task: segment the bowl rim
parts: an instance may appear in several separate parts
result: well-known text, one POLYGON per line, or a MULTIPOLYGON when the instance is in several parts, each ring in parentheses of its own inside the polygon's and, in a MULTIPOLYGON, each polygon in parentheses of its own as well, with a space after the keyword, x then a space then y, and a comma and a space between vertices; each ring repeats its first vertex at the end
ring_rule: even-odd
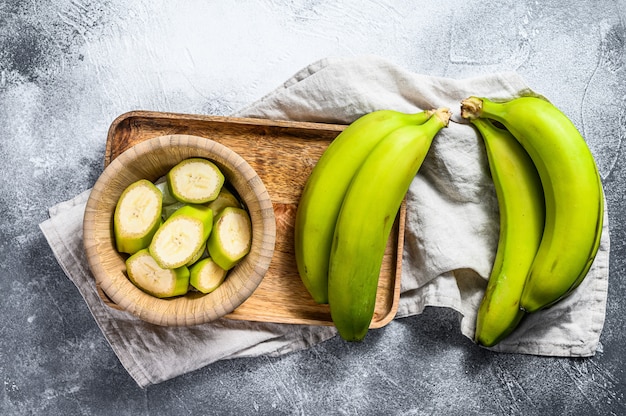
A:
MULTIPOLYGON (((117 308, 129 312, 144 321, 163 326, 189 326, 213 321, 230 313, 250 296, 261 282, 270 265, 276 241, 276 220, 271 199, 260 177, 241 155, 224 145, 212 139, 188 134, 174 134, 153 137, 135 145, 124 151, 107 166, 96 181, 87 200, 83 222, 83 244, 89 267, 98 287, 117 308), (113 204, 126 186, 142 177, 142 173, 156 171, 163 175, 177 162, 195 156, 209 158, 220 167, 230 185, 240 196, 250 214, 253 225, 252 246, 249 254, 229 272, 229 277, 216 291, 205 295, 198 292, 191 292, 181 297, 161 299, 149 295, 138 288, 126 277, 124 261, 128 256, 115 251, 112 228, 113 204), (168 154, 168 162, 162 166, 153 161, 147 162, 146 154, 153 155, 168 154), (143 158, 145 167, 135 162, 143 158)), ((155 182, 159 176, 145 178, 155 182)))

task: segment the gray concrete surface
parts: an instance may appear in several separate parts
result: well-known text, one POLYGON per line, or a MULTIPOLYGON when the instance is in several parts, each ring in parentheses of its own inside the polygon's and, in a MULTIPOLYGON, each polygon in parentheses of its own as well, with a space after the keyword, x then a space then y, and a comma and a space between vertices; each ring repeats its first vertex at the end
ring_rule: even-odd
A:
POLYGON ((0 0, 0 320, 0 375, 3 384, 0 415, 177 415, 194 414, 497 415, 626 415, 625 283, 626 253, 623 205, 626 194, 626 161, 623 141, 626 134, 626 1, 508 1, 490 4, 476 0, 443 2, 367 1, 218 1, 210 2, 43 0, 0 0), (225 361, 146 389, 139 389, 120 364, 95 323, 79 293, 57 264, 37 224, 46 219, 48 208, 91 187, 101 172, 107 128, 116 115, 134 109, 226 115, 260 98, 304 66, 326 56, 377 54, 416 72, 451 77, 462 77, 502 70, 516 70, 533 89, 549 97, 575 122, 586 138, 600 165, 610 212, 611 250, 608 304, 600 351, 591 359, 564 359, 492 353, 478 348, 459 333, 457 314, 449 310, 427 309, 422 315, 395 321, 381 330, 373 331, 362 344, 352 345, 335 338, 310 349, 276 358, 263 357, 225 361))

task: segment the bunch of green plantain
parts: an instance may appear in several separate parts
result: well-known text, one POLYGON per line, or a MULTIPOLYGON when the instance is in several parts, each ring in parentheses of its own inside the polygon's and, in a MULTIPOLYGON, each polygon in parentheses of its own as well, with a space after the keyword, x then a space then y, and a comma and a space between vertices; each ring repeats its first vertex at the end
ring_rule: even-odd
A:
MULTIPOLYGON (((461 102, 461 116, 470 121, 483 139, 499 206, 500 228, 496 254, 485 292, 477 314, 475 340, 480 346, 494 346, 514 331, 526 315, 552 306, 571 294, 587 275, 599 248, 604 214, 604 198, 601 180, 593 156, 584 139, 568 117, 547 100, 535 97, 521 97, 502 102, 471 96, 461 102)), ((451 115, 447 107, 410 114, 389 110, 374 111, 361 117, 347 127, 329 146, 313 169, 304 187, 296 215, 294 246, 299 276, 316 303, 329 305, 332 320, 342 338, 348 341, 361 341, 367 333, 374 313, 378 280, 386 244, 397 212, 437 133, 448 124, 451 115)))
POLYGON ((504 102, 497 102, 473 96, 461 101, 461 116, 469 120, 478 130, 484 141, 499 207, 500 217, 500 234, 494 263, 478 313, 476 323, 475 341, 482 346, 494 346, 515 330, 526 315, 552 306, 566 297, 583 281, 592 264, 600 244, 604 213, 604 198, 600 176, 592 154, 585 141, 572 122, 555 106, 545 99, 534 97, 520 97, 504 102))
POLYGON ((294 247, 299 276, 316 303, 329 305, 332 320, 342 338, 347 341, 360 341, 366 336, 374 314, 379 276, 386 245, 398 211, 411 183, 423 162, 437 133, 448 124, 451 115, 447 107, 411 114, 390 110, 379 110, 363 115, 339 134, 322 155, 309 176, 302 192, 296 215, 294 247))

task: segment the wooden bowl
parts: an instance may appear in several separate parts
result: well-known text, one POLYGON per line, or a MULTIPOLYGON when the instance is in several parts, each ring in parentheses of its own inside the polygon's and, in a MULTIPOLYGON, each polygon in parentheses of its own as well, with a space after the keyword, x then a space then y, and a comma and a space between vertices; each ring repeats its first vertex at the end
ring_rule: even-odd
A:
POLYGON ((127 311, 148 322, 166 326, 183 326, 200 324, 212 321, 230 313, 250 296, 262 280, 270 265, 276 238, 276 226, 273 207, 268 193, 260 178, 249 164, 238 154, 218 142, 201 137, 188 135, 167 135, 153 138, 140 143, 125 151, 108 165, 93 187, 85 209, 83 228, 84 245, 89 265, 98 286, 111 301, 121 309, 127 311), (240 263, 230 270, 227 279, 213 292, 208 294, 192 291, 181 297, 161 299, 149 295, 138 288, 127 278, 125 261, 128 256, 117 252, 114 242, 112 220, 118 198, 127 186, 140 179, 156 180, 179 162, 190 157, 202 157, 213 161, 222 171, 226 179, 237 192, 250 214, 252 225, 252 243, 250 252, 240 263))

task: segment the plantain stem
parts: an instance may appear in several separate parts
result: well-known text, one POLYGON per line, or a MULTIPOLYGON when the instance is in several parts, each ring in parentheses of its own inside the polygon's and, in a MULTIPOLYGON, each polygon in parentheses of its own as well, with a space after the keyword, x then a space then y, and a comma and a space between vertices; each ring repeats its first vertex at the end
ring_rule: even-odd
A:
POLYGON ((449 109, 444 107, 442 107, 434 111, 434 116, 438 118, 441 121, 443 126, 446 127, 448 126, 450 118, 451 118, 451 113, 449 109))
POLYGON ((473 119, 478 118, 481 116, 483 104, 483 100, 474 96, 465 99, 461 101, 461 116, 466 119, 473 119))

